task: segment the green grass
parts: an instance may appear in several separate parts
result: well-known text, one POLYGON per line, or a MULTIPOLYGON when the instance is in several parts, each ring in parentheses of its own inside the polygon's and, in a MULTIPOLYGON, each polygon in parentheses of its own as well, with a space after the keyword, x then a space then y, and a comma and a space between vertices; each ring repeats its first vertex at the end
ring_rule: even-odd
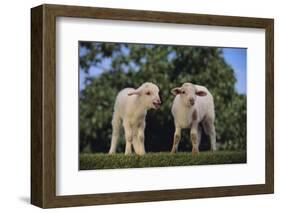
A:
POLYGON ((105 169, 130 168, 158 167, 177 166, 205 165, 222 164, 246 163, 246 151, 218 151, 216 152, 202 152, 198 155, 193 157, 191 153, 183 152, 179 152, 175 154, 171 154, 167 152, 153 153, 148 153, 142 156, 138 156, 134 154, 127 156, 124 155, 124 153, 120 153, 112 155, 104 154, 80 154, 79 164, 80 170, 105 169))

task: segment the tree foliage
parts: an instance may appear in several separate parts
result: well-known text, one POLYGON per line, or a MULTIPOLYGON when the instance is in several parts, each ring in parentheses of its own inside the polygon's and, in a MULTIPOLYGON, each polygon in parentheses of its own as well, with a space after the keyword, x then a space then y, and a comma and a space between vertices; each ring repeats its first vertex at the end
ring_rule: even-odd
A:
MULTIPOLYGON (((201 85, 205 85, 210 91, 214 97, 216 116, 215 124, 217 133, 217 140, 221 149, 226 149, 237 150, 246 148, 246 96, 235 91, 235 77, 234 72, 230 66, 225 62, 221 49, 212 47, 200 47, 156 45, 110 43, 80 42, 80 72, 85 75, 85 86, 80 91, 79 109, 80 131, 80 151, 101 152, 108 152, 111 138, 111 123, 114 101, 117 94, 122 88, 128 87, 132 87, 136 88, 144 82, 148 81, 156 83, 160 89, 160 95, 163 103, 160 109, 156 111, 150 110, 146 118, 145 141, 146 150, 154 152, 167 151, 171 149, 173 137, 174 129, 173 119, 171 113, 171 108, 173 97, 170 92, 171 89, 186 82, 191 82, 201 85), (89 73, 90 68, 102 70, 102 73, 98 75, 93 75, 89 73), (107 61, 108 66, 103 66, 105 61, 107 61)), ((183 140, 180 144, 180 150, 190 150, 189 135, 185 130, 183 140)), ((201 149, 209 149, 210 146, 208 137, 203 134, 201 145, 201 149)), ((124 150, 124 137, 121 137, 121 142, 118 148, 119 151, 124 150)))

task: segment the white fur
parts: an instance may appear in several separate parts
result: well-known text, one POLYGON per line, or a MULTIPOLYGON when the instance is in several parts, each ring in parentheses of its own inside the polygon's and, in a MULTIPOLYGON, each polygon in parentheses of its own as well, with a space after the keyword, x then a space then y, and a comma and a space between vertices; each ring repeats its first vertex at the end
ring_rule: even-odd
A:
POLYGON ((174 118, 175 129, 173 147, 171 152, 176 152, 178 147, 179 142, 181 137, 181 130, 187 128, 191 129, 190 134, 193 147, 193 153, 199 152, 199 145, 200 143, 202 130, 199 124, 202 123, 203 128, 206 134, 210 136, 211 142, 211 150, 216 151, 216 135, 214 123, 215 119, 214 103, 212 94, 208 90, 206 87, 192 84, 190 83, 186 83, 181 86, 183 87, 173 88, 172 92, 175 96, 175 98, 172 107, 172 114, 174 118), (203 93, 204 96, 199 96, 195 94, 198 94, 203 93), (191 104, 192 99, 194 100, 194 105, 191 104), (196 115, 195 117, 194 112, 196 115))
POLYGON ((113 115, 112 124, 112 130, 113 128, 112 136, 111 145, 109 153, 112 154, 116 152, 117 145, 120 133, 121 125, 122 122, 125 132, 125 137, 126 143, 125 154, 132 154, 132 144, 134 149, 137 154, 141 155, 145 154, 144 138, 145 120, 146 114, 148 109, 154 108, 158 108, 161 102, 159 96, 159 89, 156 85, 152 83, 146 82, 137 89, 130 88, 126 88, 120 91, 116 97, 113 115))

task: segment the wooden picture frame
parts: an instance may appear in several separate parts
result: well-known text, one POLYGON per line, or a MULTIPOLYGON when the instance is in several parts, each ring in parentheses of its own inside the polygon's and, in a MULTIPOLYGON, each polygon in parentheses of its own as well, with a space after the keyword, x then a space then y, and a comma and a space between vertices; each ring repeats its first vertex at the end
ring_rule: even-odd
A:
POLYGON ((260 194, 274 193, 274 23, 273 19, 256 18, 193 14, 162 12, 118 9, 100 8, 56 5, 42 5, 31 9, 31 204, 44 208, 106 204, 139 202, 173 200, 183 199, 260 194), (251 185, 211 187, 205 188, 178 189, 151 191, 140 191, 116 193, 112 193, 60 196, 56 196, 56 97, 56 35, 56 17, 88 18, 118 20, 185 24, 238 27, 256 28, 265 29, 266 41, 265 59, 266 63, 266 124, 265 151, 266 157, 265 162, 266 166, 265 171, 265 184, 251 185))

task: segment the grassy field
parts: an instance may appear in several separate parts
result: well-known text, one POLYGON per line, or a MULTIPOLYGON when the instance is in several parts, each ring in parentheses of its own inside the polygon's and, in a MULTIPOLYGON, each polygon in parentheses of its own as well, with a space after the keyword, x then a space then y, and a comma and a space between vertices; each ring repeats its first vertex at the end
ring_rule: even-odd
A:
POLYGON ((80 170, 105 169, 130 168, 158 167, 177 166, 203 165, 218 164, 227 164, 242 163, 246 163, 246 151, 218 151, 216 152, 202 152, 198 155, 193 157, 191 153, 184 152, 180 152, 175 154, 171 154, 166 152, 154 153, 148 153, 143 156, 132 155, 126 156, 122 153, 112 155, 104 154, 80 154, 79 165, 80 170))

